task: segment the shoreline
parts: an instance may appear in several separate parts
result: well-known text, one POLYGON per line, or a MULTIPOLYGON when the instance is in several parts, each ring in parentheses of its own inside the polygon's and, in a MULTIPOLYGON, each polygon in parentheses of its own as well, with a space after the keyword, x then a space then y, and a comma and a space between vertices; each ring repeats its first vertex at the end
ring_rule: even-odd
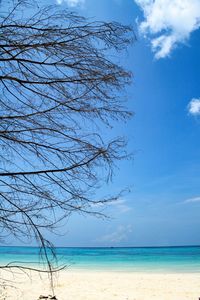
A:
MULTIPOLYGON (((115 267, 107 265, 99 265, 99 266, 91 264, 92 265, 81 266, 79 265, 75 266, 71 264, 66 264, 66 266, 62 270, 57 272, 83 273, 111 273, 144 274, 178 274, 200 274, 200 264, 198 270, 198 266, 192 268, 184 267, 179 267, 179 268, 175 266, 170 268, 169 266, 157 267, 153 266, 148 268, 146 266, 142 267, 129 266, 129 267, 121 265, 122 266, 115 266, 115 267)), ((35 269, 41 270, 41 272, 47 271, 48 273, 47 265, 42 263, 41 264, 33 263, 28 263, 20 262, 12 264, 14 265, 12 266, 17 269, 16 266, 20 266, 24 268, 32 268, 36 271, 32 270, 33 274, 35 272, 40 272, 35 269)), ((5 266, 9 263, 7 262, 4 263, 0 263, 0 267, 5 266)), ((53 269, 59 268, 59 263, 57 267, 54 265, 53 269)), ((65 265, 61 264, 60 266, 61 268, 65 265)), ((11 265, 10 262, 9 265, 11 265)))
POLYGON ((200 269, 195 271, 195 270, 173 270, 162 268, 164 269, 154 269, 150 270, 144 269, 137 269, 133 270, 132 268, 130 269, 123 269, 117 268, 119 269, 109 268, 102 268, 104 267, 98 268, 94 267, 88 268, 80 267, 74 268, 67 268, 62 271, 64 272, 81 273, 102 273, 106 272, 111 273, 115 273, 140 274, 150 274, 148 275, 156 274, 154 275, 165 274, 200 274, 200 269))
MULTIPOLYGON (((169 266, 164 265, 163 267, 153 265, 149 267, 145 265, 141 267, 142 266, 129 265, 129 266, 121 264, 117 266, 113 265, 99 264, 100 265, 92 264, 87 264, 83 265, 79 264, 65 264, 61 263, 60 265, 53 264, 53 269, 61 267, 61 268, 66 265, 60 272, 72 272, 82 273, 86 272, 90 273, 98 273, 96 272, 102 273, 106 272, 111 273, 117 273, 150 274, 200 274, 200 266, 196 265, 195 267, 181 266, 177 267, 176 264, 169 266)), ((0 267, 8 265, 12 266, 17 269, 16 266, 20 266, 24 268, 30 268, 41 270, 41 272, 48 271, 47 264, 42 262, 41 263, 31 262, 15 261, 12 263, 7 261, 6 263, 0 262, 0 267)), ((37 272, 35 269, 33 272, 37 272)))

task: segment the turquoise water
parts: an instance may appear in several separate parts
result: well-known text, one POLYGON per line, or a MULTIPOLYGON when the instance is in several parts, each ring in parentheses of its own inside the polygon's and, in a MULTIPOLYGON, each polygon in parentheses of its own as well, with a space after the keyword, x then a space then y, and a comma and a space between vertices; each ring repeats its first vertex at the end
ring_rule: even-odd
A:
MULTIPOLYGON (((120 271, 124 271, 137 272, 141 271, 152 272, 200 272, 200 247, 195 246, 193 247, 163 247, 141 248, 56 248, 55 251, 56 251, 59 264, 68 264, 70 269, 84 269, 107 270, 105 269, 120 271)), ((37 264, 40 262, 39 249, 35 247, 0 247, 0 264, 2 265, 11 261, 20 262, 24 265, 37 264)))

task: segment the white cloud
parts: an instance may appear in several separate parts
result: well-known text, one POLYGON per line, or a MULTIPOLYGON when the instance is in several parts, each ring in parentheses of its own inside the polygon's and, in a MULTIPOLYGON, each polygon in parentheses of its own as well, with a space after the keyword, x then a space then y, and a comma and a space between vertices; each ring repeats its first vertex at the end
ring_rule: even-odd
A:
POLYGON ((128 212, 133 209, 127 204, 127 200, 123 199, 119 199, 106 203, 100 203, 102 202, 93 203, 91 206, 95 208, 98 207, 96 208, 102 207, 103 209, 107 208, 112 210, 113 211, 118 214, 120 214, 128 212))
POLYGON ((119 213, 125 213, 133 209, 128 205, 126 200, 124 199, 120 199, 115 201, 114 201, 109 204, 116 209, 119 213))
POLYGON ((136 4, 143 10, 145 20, 139 24, 139 28, 140 32, 151 39, 151 43, 152 49, 157 59, 167 57, 171 52, 177 45, 181 43, 185 43, 189 38, 192 32, 200 27, 200 0, 135 0, 136 4))
POLYGON ((74 7, 82 5, 85 3, 85 0, 57 0, 58 5, 59 4, 62 4, 63 2, 68 3, 66 4, 70 7, 74 7))
POLYGON ((192 198, 190 198, 185 200, 184 203, 191 203, 200 202, 200 196, 192 198))
POLYGON ((199 99, 195 98, 194 98, 189 102, 188 106, 188 110, 190 114, 195 115, 200 115, 200 97, 199 99))
POLYGON ((114 232, 107 234, 97 239, 96 241, 103 243, 107 242, 112 243, 118 243, 127 239, 129 235, 132 231, 132 226, 130 225, 121 225, 117 227, 117 228, 114 232))

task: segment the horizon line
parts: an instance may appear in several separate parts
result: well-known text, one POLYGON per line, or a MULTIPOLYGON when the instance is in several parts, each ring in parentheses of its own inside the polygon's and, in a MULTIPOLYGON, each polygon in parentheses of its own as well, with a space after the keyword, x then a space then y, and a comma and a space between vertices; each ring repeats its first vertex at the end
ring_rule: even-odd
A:
MULTIPOLYGON (((54 246, 51 248, 82 248, 87 249, 94 248, 98 249, 99 248, 106 249, 104 248, 112 249, 129 248, 176 248, 193 247, 200 247, 200 245, 176 245, 170 246, 165 245, 167 246, 54 246)), ((42 248, 38 246, 34 246, 18 245, 0 245, 0 247, 16 247, 21 248, 19 247, 30 248, 42 248)), ((46 248, 50 248, 52 247, 48 247, 46 248)))

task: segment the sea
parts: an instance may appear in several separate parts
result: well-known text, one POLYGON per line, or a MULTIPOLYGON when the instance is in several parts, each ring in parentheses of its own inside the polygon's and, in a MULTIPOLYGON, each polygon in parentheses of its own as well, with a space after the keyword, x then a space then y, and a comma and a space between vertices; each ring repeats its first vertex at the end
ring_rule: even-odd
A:
MULTIPOLYGON (((186 246, 184 247, 131 247, 92 248, 62 247, 58 247, 54 249, 56 253, 56 262, 57 266, 61 266, 65 265, 69 270, 90 270, 103 271, 108 270, 112 271, 145 272, 175 272, 200 273, 200 246, 186 246)), ((0 248, 0 265, 2 266, 6 264, 29 266, 45 266, 44 257, 41 253, 40 249, 36 247, 23 247, 5 246, 0 248)), ((49 252, 50 259, 53 263, 53 258, 49 252)))

